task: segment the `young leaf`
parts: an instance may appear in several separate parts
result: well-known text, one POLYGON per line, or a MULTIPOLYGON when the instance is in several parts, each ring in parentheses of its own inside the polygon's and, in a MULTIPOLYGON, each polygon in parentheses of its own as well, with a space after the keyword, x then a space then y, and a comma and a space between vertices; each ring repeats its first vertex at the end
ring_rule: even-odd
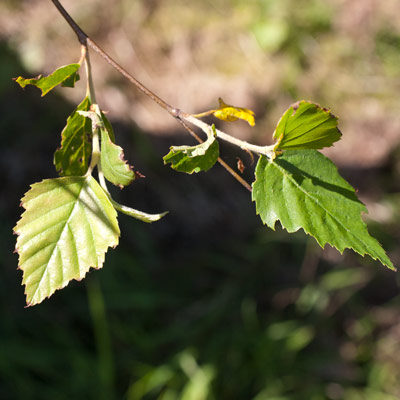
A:
POLYGON ((219 104, 220 108, 213 113, 214 116, 222 120, 231 122, 240 119, 244 120, 248 122, 250 126, 254 126, 255 124, 254 112, 248 109, 236 107, 229 105, 225 104, 221 97, 219 100, 219 104))
POLYGON ((113 128, 111 124, 108 119, 107 119, 105 114, 103 112, 99 112, 101 113, 102 121, 104 124, 104 126, 107 131, 110 138, 113 143, 115 143, 115 137, 113 128))
POLYGON ((79 80, 79 74, 76 72, 80 69, 80 64, 74 63, 61 67, 56 70, 51 74, 45 77, 40 75, 36 78, 26 79, 22 77, 15 78, 15 81, 23 88, 28 85, 32 85, 37 87, 41 89, 42 93, 42 97, 46 95, 50 91, 60 84, 63 86, 74 87, 75 82, 79 80))
POLYGON ((104 123, 100 126, 101 138, 101 150, 100 161, 102 170, 106 179, 115 185, 120 186, 120 187, 129 185, 135 178, 134 172, 124 159, 123 149, 119 146, 113 143, 106 128, 104 123))
POLYGON ((26 209, 13 231, 18 235, 16 249, 19 254, 19 266, 23 273, 23 282, 28 305, 35 305, 52 295, 56 290, 64 287, 73 279, 82 280, 91 267, 98 269, 103 265, 105 254, 108 248, 117 246, 120 233, 117 218, 117 214, 107 196, 94 178, 90 175, 86 177, 66 177, 44 180, 38 183, 33 184, 22 200, 22 206, 26 209))
POLYGON ((337 126, 337 118, 326 109, 322 108, 316 104, 304 101, 300 101, 288 109, 281 118, 273 134, 273 138, 278 140, 274 150, 297 149, 321 149, 325 147, 329 147, 341 137, 341 133, 337 126))
POLYGON ((361 213, 367 211, 365 206, 357 199, 354 189, 340 176, 335 165, 327 158, 317 151, 311 150, 304 151, 287 151, 272 161, 261 155, 256 168, 256 179, 253 185, 252 198, 256 205, 256 211, 264 223, 274 230, 276 221, 280 221, 281 225, 289 232, 294 232, 301 228, 308 234, 313 236, 322 248, 327 243, 335 247, 342 253, 345 248, 350 248, 363 256, 367 254, 393 270, 394 266, 378 242, 369 235, 367 228, 361 217, 361 213))
MULTIPOLYGON (((101 136, 101 148, 100 159, 102 170, 106 179, 115 185, 120 187, 128 185, 134 180, 135 176, 134 172, 124 159, 123 149, 112 142, 109 134, 106 128, 106 124, 111 127, 110 123, 106 119, 104 115, 100 110, 97 104, 93 104, 90 111, 79 111, 80 115, 92 120, 92 130, 99 129, 101 136)), ((112 137, 114 135, 112 129, 111 130, 112 137)))
POLYGON ((80 114, 79 111, 88 111, 91 105, 88 97, 86 97, 67 119, 67 124, 62 132, 61 148, 57 149, 54 155, 54 163, 57 170, 62 176, 80 176, 85 174, 88 168, 92 147, 91 139, 92 133, 92 128, 91 121, 80 114))
POLYGON ((177 171, 192 174, 193 172, 208 171, 216 162, 219 156, 219 145, 213 133, 209 133, 208 138, 206 141, 196 146, 171 146, 170 151, 163 159, 165 164, 171 163, 171 167, 177 171))

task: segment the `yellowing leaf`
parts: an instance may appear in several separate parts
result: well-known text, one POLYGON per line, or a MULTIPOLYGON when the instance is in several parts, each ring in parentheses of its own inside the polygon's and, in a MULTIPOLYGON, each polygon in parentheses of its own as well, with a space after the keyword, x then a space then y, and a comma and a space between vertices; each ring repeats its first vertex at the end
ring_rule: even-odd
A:
POLYGON ((230 122, 240 119, 244 120, 248 122, 250 126, 255 126, 255 113, 249 109, 236 107, 229 105, 225 104, 221 97, 219 99, 219 104, 220 108, 213 113, 214 116, 222 120, 230 122))

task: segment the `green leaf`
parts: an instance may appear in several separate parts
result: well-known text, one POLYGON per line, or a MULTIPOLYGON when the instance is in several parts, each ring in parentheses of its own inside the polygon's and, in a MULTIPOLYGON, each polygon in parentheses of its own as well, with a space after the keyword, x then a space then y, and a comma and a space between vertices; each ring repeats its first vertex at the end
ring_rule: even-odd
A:
MULTIPOLYGON (((163 159, 165 164, 171 163, 171 167, 177 171, 192 174, 193 172, 208 171, 216 162, 219 156, 219 145, 217 140, 215 139, 214 132, 209 132, 208 139, 204 142, 196 146, 171 146, 170 151, 163 159)), ((214 125, 213 128, 215 130, 214 125)))
POLYGON ((135 178, 134 172, 124 159, 123 149, 119 146, 113 143, 106 128, 104 123, 100 126, 101 138, 101 150, 100 161, 102 170, 106 179, 117 186, 128 186, 135 178))
POLYGON ((112 142, 106 126, 109 127, 112 137, 114 136, 111 126, 97 104, 92 104, 90 111, 77 111, 80 115, 91 120, 92 122, 92 132, 99 130, 101 135, 101 147, 100 156, 101 168, 105 178, 115 185, 120 187, 128 185, 134 180, 135 176, 134 172, 124 159, 123 149, 112 142))
POLYGON ((321 149, 325 147, 329 147, 341 137, 341 133, 337 126, 337 118, 326 109, 322 108, 316 104, 304 101, 300 101, 288 109, 281 118, 273 134, 273 138, 278 140, 274 150, 297 149, 321 149))
POLYGON ((156 214, 150 214, 128 207, 120 204, 110 198, 110 200, 115 209, 129 216, 142 221, 142 222, 151 223, 159 220, 167 214, 169 212, 165 212, 156 214))
POLYGON ((66 177, 44 180, 38 183, 33 184, 22 200, 22 206, 26 209, 13 231, 18 235, 16 249, 19 254, 19 266, 23 273, 23 282, 28 305, 35 305, 52 295, 56 290, 64 287, 73 279, 82 280, 91 267, 98 269, 102 267, 107 249, 117 246, 120 233, 117 220, 117 214, 107 196, 94 178, 90 175, 86 177, 66 177))
POLYGON ((281 225, 289 232, 294 232, 301 228, 308 234, 313 236, 322 248, 327 243, 335 247, 342 253, 345 248, 350 248, 363 256, 367 254, 393 270, 394 266, 378 242, 369 235, 367 228, 361 217, 361 213, 366 212, 366 208, 357 198, 354 190, 339 174, 335 165, 327 158, 317 151, 311 150, 303 151, 287 151, 272 161, 261 155, 256 168, 256 179, 253 185, 252 198, 256 203, 256 211, 264 223, 274 230, 276 221, 280 221, 281 225))
POLYGON ((103 121, 105 128, 107 131, 110 138, 113 143, 115 143, 115 137, 112 125, 106 117, 106 116, 102 111, 101 113, 102 121, 103 121))
POLYGON ((86 97, 67 119, 67 124, 62 132, 61 148, 57 149, 54 155, 54 163, 57 170, 62 176, 75 176, 84 175, 87 171, 92 150, 92 145, 91 141, 92 133, 92 125, 90 120, 81 115, 78 111, 89 111, 91 103, 88 97, 86 97))
POLYGON ((51 74, 45 77, 40 75, 35 78, 26 79, 22 77, 15 78, 15 81, 23 88, 28 85, 32 85, 37 87, 41 89, 42 93, 42 97, 44 96, 53 89, 57 86, 61 84, 63 86, 74 87, 75 82, 79 80, 79 74, 76 72, 80 69, 80 64, 74 63, 61 67, 56 70, 51 74))

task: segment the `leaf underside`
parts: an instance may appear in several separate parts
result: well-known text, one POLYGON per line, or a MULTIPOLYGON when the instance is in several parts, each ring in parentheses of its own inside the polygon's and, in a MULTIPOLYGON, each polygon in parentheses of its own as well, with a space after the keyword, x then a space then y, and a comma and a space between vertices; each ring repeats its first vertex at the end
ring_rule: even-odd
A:
POLYGON ((346 248, 350 248, 363 256, 367 254, 389 268, 394 270, 394 266, 376 239, 369 235, 367 228, 361 217, 361 213, 366 212, 366 208, 357 198, 354 190, 339 174, 335 165, 327 158, 316 150, 293 151, 285 152, 272 161, 261 155, 256 168, 256 179, 253 185, 252 198, 256 205, 256 211, 264 223, 274 230, 276 221, 280 221, 281 225, 289 232, 295 232, 301 228, 308 234, 314 237, 322 248, 327 243, 336 248, 342 253, 346 248))
POLYGON ((75 63, 61 67, 56 70, 51 74, 45 77, 41 76, 34 78, 26 79, 20 76, 14 80, 23 88, 28 85, 32 85, 38 87, 42 92, 42 97, 44 96, 53 89, 60 84, 67 87, 74 87, 75 83, 79 80, 79 76, 78 71, 81 64, 75 63))
POLYGON ((300 101, 288 109, 281 118, 273 134, 273 138, 278 140, 274 150, 297 149, 320 149, 332 146, 334 142, 338 141, 341 137, 341 133, 337 126, 337 118, 326 109, 322 108, 316 104, 305 101, 300 101))
POLYGON ((219 145, 214 136, 210 135, 206 141, 196 146, 172 146, 169 153, 165 156, 163 158, 165 164, 171 163, 171 168, 177 171, 191 174, 194 172, 207 171, 214 166, 219 156, 219 145))
POLYGON ((82 280, 91 267, 98 269, 102 267, 107 249, 117 245, 120 232, 118 225, 116 212, 103 190, 94 178, 90 175, 86 177, 66 177, 44 180, 38 183, 33 184, 22 200, 22 205, 25 210, 13 231, 18 235, 16 249, 19 255, 19 267, 23 272, 23 282, 28 305, 35 305, 52 295, 55 291, 64 287, 73 279, 82 280))
POLYGON ((89 111, 91 103, 87 96, 78 106, 67 119, 67 123, 62 132, 61 147, 57 149, 54 155, 54 163, 57 171, 63 176, 79 176, 84 175, 87 171, 92 150, 92 145, 91 141, 92 133, 92 126, 91 121, 78 113, 78 111, 89 111))

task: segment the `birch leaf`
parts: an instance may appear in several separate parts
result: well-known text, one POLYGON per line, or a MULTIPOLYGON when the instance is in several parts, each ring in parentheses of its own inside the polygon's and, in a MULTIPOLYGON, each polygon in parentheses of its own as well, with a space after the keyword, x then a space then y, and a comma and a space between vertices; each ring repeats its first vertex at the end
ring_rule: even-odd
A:
POLYGON ((19 255, 19 267, 23 272, 23 281, 28 306, 38 304, 58 290, 66 286, 72 279, 79 280, 83 279, 91 267, 98 269, 102 267, 107 249, 117 246, 120 232, 117 220, 117 214, 108 197, 94 178, 90 175, 86 177, 65 177, 44 180, 38 183, 33 184, 22 200, 22 205, 25 210, 13 231, 18 235, 16 249, 19 255))
POLYGON ((122 205, 111 199, 110 199, 113 206, 114 206, 116 210, 136 219, 137 219, 143 222, 150 223, 155 222, 159 220, 169 213, 165 212, 156 214, 152 214, 146 213, 136 209, 122 205))
POLYGON ((115 185, 120 186, 128 186, 135 178, 134 172, 128 163, 124 159, 123 149, 111 141, 107 128, 104 125, 100 127, 101 137, 101 155, 100 157, 102 170, 106 179, 115 185))
POLYGON ((91 121, 79 113, 79 111, 88 111, 91 105, 87 96, 78 106, 68 118, 67 123, 62 132, 61 147, 57 149, 54 155, 54 163, 57 170, 62 176, 77 176, 84 175, 88 169, 92 148, 91 137, 92 139, 92 126, 91 121))
POLYGON ((273 134, 273 138, 278 140, 274 150, 299 149, 320 149, 332 146, 334 142, 338 141, 341 137, 341 133, 337 126, 337 118, 329 110, 322 108, 316 104, 304 101, 300 101, 288 109, 281 118, 273 134))
POLYGON ((124 159, 123 149, 112 141, 107 127, 109 128, 113 138, 114 134, 110 124, 103 113, 100 110, 97 104, 93 104, 90 111, 79 111, 79 114, 91 120, 93 130, 99 130, 101 137, 101 145, 100 160, 103 173, 106 179, 115 185, 121 187, 129 185, 135 178, 135 175, 132 169, 124 159))
POLYGON ((192 174, 193 172, 208 171, 216 162, 219 156, 219 146, 218 142, 215 138, 214 134, 210 132, 206 141, 196 146, 171 146, 170 151, 163 159, 165 164, 171 163, 171 167, 177 171, 192 174))
POLYGON ((348 247, 363 256, 366 254, 391 269, 395 269, 392 263, 379 243, 368 232, 366 225, 360 215, 368 210, 358 199, 353 188, 339 174, 335 165, 327 158, 317 151, 311 149, 303 151, 287 151, 272 161, 263 156, 259 159, 256 169, 256 179, 253 185, 252 198, 256 205, 256 211, 266 225, 273 229, 277 221, 289 232, 295 232, 301 228, 308 234, 314 237, 322 248, 327 243, 336 248, 342 253, 348 247))
POLYGON ((22 88, 28 85, 32 85, 38 87, 42 92, 42 97, 44 96, 53 89, 57 86, 61 84, 63 86, 74 87, 75 83, 79 80, 79 76, 78 71, 81 64, 75 63, 61 67, 56 70, 51 74, 45 77, 41 75, 35 78, 31 78, 27 79, 20 76, 14 79, 22 88))

